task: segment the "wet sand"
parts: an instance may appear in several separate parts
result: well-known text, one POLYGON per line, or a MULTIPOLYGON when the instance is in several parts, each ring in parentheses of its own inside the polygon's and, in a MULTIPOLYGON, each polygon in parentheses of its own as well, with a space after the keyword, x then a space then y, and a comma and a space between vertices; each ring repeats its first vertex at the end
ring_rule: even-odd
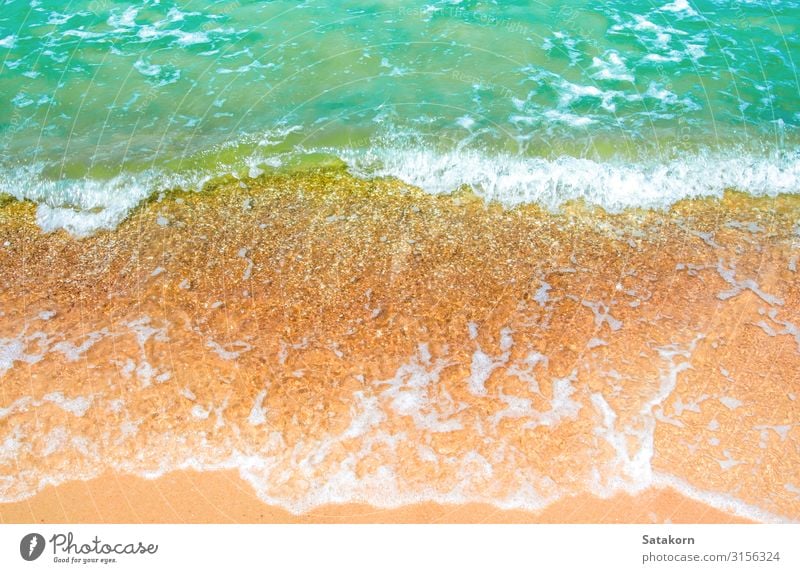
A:
POLYGON ((127 475, 109 475, 86 482, 71 482, 58 487, 49 487, 32 498, 21 502, 0 504, 0 523, 400 523, 716 523, 746 523, 750 521, 726 513, 682 496, 673 490, 651 490, 635 496, 620 494, 608 499, 599 499, 589 495, 580 495, 562 500, 537 513, 518 510, 505 510, 486 504, 445 505, 430 503, 416 504, 390 509, 377 508, 362 504, 350 504, 323 506, 303 514, 297 515, 262 503, 255 495, 251 487, 233 471, 221 472, 176 472, 154 481, 127 475))
POLYGON ((795 197, 753 198, 730 192, 721 199, 685 201, 664 212, 638 211, 610 214, 578 204, 552 215, 533 206, 511 209, 485 204, 467 193, 435 198, 393 181, 363 182, 337 172, 220 183, 201 194, 173 191, 141 207, 116 229, 83 239, 39 232, 31 203, 5 202, 0 209, 0 492, 3 520, 148 521, 309 521, 377 516, 377 521, 651 521, 731 521, 736 515, 762 521, 800 520, 800 328, 800 289, 797 278, 800 203, 795 197), (143 509, 125 507, 112 492, 122 484, 142 493, 143 509), (186 479, 208 504, 196 506, 180 481, 186 479))

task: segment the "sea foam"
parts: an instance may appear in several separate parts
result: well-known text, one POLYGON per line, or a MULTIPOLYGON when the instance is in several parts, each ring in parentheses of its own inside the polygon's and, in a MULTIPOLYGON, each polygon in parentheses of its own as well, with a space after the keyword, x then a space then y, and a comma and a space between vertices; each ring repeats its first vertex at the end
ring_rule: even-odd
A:
POLYGON ((683 199, 702 197, 720 197, 725 190, 737 190, 757 196, 773 196, 800 192, 800 153, 779 157, 762 157, 741 153, 732 153, 724 155, 700 154, 661 162, 627 162, 619 160, 603 161, 565 156, 553 159, 505 155, 494 157, 471 151, 457 151, 438 153, 422 149, 399 150, 379 148, 363 152, 349 152, 345 157, 353 173, 363 177, 394 177, 434 194, 446 194, 466 185, 487 201, 498 201, 509 206, 535 202, 555 211, 568 201, 583 200, 614 213, 629 208, 664 209, 683 199))
MULTIPOLYGON (((773 196, 800 193, 800 152, 760 155, 744 152, 702 153, 664 160, 631 161, 620 159, 601 160, 568 156, 549 158, 514 155, 495 155, 469 150, 437 151, 422 147, 397 148, 376 146, 368 149, 307 149, 294 152, 295 159, 317 154, 334 155, 345 162, 351 174, 364 179, 392 177, 436 195, 452 193, 465 185, 486 201, 496 201, 508 207, 534 203, 556 212, 567 202, 581 200, 614 213, 630 208, 665 209, 685 198, 721 197, 726 190, 736 190, 756 196, 773 196)), ((0 192, 37 203, 37 223, 46 232, 64 229, 76 236, 86 236, 102 229, 113 229, 141 202, 155 193, 173 188, 200 191, 208 180, 227 175, 242 177, 274 172, 293 159, 283 156, 281 161, 268 161, 259 155, 259 169, 253 174, 252 161, 245 161, 246 169, 221 164, 206 170, 177 173, 152 170, 137 174, 122 174, 109 179, 51 180, 41 175, 42 168, 31 166, 0 172, 0 192)))

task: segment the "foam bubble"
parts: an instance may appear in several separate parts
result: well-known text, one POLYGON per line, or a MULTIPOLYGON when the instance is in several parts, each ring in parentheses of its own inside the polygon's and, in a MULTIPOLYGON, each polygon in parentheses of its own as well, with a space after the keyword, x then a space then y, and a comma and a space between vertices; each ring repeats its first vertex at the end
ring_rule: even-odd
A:
POLYGON ((450 363, 443 359, 432 360, 426 344, 420 344, 416 355, 411 358, 408 363, 401 365, 392 379, 374 382, 377 388, 388 387, 380 393, 389 400, 390 408, 398 415, 411 417, 417 428, 432 432, 447 432, 463 428, 461 422, 454 416, 456 412, 453 404, 443 404, 444 407, 437 409, 432 407, 430 396, 431 387, 437 383, 441 372, 450 363))
POLYGON ((741 401, 732 397, 724 396, 719 398, 719 401, 729 409, 734 410, 742 405, 741 401))
POLYGON ((136 26, 135 19, 138 13, 138 8, 134 7, 129 7, 121 13, 114 13, 108 18, 107 23, 110 26, 114 28, 119 28, 121 27, 128 28, 136 26))
POLYGON ((633 74, 629 71, 623 59, 618 52, 612 50, 606 53, 603 58, 598 57, 594 57, 591 67, 598 69, 591 77, 599 80, 615 80, 633 82, 634 78, 633 74))
POLYGON ((758 284, 754 279, 749 279, 737 280, 735 265, 730 268, 726 268, 722 260, 717 263, 717 270, 719 274, 732 288, 717 295, 720 300, 727 300, 737 296, 746 290, 751 291, 768 304, 782 306, 783 300, 762 290, 758 284))
POLYGON ((687 16, 696 16, 697 12, 690 6, 688 0, 674 0, 674 1, 665 5, 660 8, 661 11, 666 11, 687 16))
POLYGON ((103 338, 109 335, 109 330, 104 328, 100 331, 87 334, 84 341, 78 345, 71 341, 63 341, 56 344, 52 347, 53 351, 61 352, 68 361, 73 362, 78 360, 96 343, 103 338))
POLYGON ((47 24, 55 26, 63 25, 64 24, 77 15, 78 14, 62 14, 53 10, 48 17, 47 24))
MULTIPOLYGON (((583 200, 614 213, 629 208, 664 209, 682 199, 704 197, 720 197, 725 190, 733 189, 757 196, 775 196, 779 194, 800 192, 800 152, 781 155, 757 156, 743 152, 720 154, 702 153, 664 161, 635 162, 611 159, 604 161, 566 156, 555 158, 529 157, 514 155, 493 155, 467 150, 437 152, 423 147, 402 148, 376 146, 367 150, 345 149, 328 151, 338 154, 348 165, 353 174, 362 178, 395 177, 433 194, 448 194, 467 184, 486 201, 497 201, 507 206, 533 202, 555 211, 568 201, 583 200)), ((221 167, 215 172, 166 173, 154 170, 137 174, 123 174, 107 180, 86 179, 53 181, 42 176, 42 165, 0 171, 0 192, 37 202, 37 223, 46 232, 64 229, 77 236, 85 236, 101 229, 113 229, 144 199, 159 190, 175 188, 198 190, 213 177, 222 175, 230 168, 221 167)), ((660 99, 676 96, 652 85, 647 94, 660 99)), ((259 171, 270 166, 259 160, 259 171)), ((569 113, 550 109, 553 114, 569 113)), ((545 300, 543 291, 537 301, 545 300)), ((750 288, 743 284, 736 288, 750 288)))
POLYGON ((203 43, 208 43, 210 40, 209 36, 203 32, 185 32, 177 30, 172 33, 176 38, 176 42, 179 46, 184 47, 190 46, 203 43))
POLYGON ((658 487, 668 487, 674 489, 683 495, 700 502, 744 518, 765 523, 785 523, 790 522, 787 518, 767 511, 727 495, 719 493, 702 491, 684 480, 668 474, 657 472, 653 473, 652 485, 658 487))
POLYGON ((235 360, 242 354, 251 350, 252 346, 248 343, 243 341, 233 341, 224 345, 221 344, 213 340, 208 340, 206 344, 207 347, 215 351, 218 356, 224 360, 235 360), (234 348, 238 348, 238 350, 230 350, 226 347, 234 348))
POLYGON ((545 306, 549 299, 549 296, 548 292, 553 289, 547 282, 542 281, 542 283, 534 295, 533 300, 543 307, 545 306))
POLYGON ((484 396, 487 392, 485 384, 492 372, 497 366, 491 357, 478 348, 473 354, 471 365, 470 374, 468 381, 468 386, 471 393, 477 396, 484 396))
POLYGON ((609 306, 604 303, 599 301, 597 302, 582 300, 582 305, 591 309, 594 315, 594 322, 598 329, 602 327, 604 323, 607 324, 612 331, 617 331, 622 328, 622 322, 616 319, 611 315, 609 306))
POLYGON ((726 155, 700 154, 662 162, 646 162, 601 161, 565 156, 553 159, 512 156, 508 155, 490 156, 472 150, 437 152, 425 149, 374 148, 363 152, 349 151, 342 154, 354 174, 363 177, 395 177, 433 194, 447 194, 466 184, 487 201, 498 201, 509 206, 525 203, 537 203, 554 210, 569 201, 581 199, 616 213, 627 208, 663 209, 683 199, 702 197, 720 197, 725 190, 733 189, 759 196, 775 196, 779 194, 800 192, 800 153, 777 157, 758 157, 741 153, 726 155))
POLYGON ((247 420, 251 426, 257 426, 263 424, 266 420, 266 410, 263 406, 263 401, 266 396, 266 390, 262 390, 256 397, 254 403, 247 420))
POLYGON ((55 404, 61 409, 79 417, 83 416, 92 404, 93 397, 85 397, 67 398, 60 392, 54 392, 44 396, 44 400, 55 404))
POLYGON ((198 404, 192 407, 191 412, 193 417, 200 420, 204 420, 208 418, 210 414, 210 411, 198 404))
POLYGON ((564 418, 575 419, 583 406, 571 398, 576 390, 574 386, 578 374, 577 370, 573 370, 568 376, 561 378, 554 378, 552 385, 552 391, 551 410, 539 415, 539 423, 544 425, 553 426, 559 421, 564 418))
POLYGON ((0 377, 13 367, 15 362, 25 362, 30 364, 34 364, 42 359, 46 353, 49 342, 48 336, 41 331, 27 336, 24 332, 13 338, 6 338, 0 339, 0 377), (40 353, 29 352, 28 347, 31 342, 37 342, 39 347, 40 353))
POLYGON ((103 229, 113 229, 141 202, 157 190, 180 188, 197 191, 211 178, 210 174, 195 172, 179 174, 169 174, 153 170, 137 174, 122 174, 107 180, 91 179, 76 179, 52 180, 42 175, 43 165, 34 164, 9 170, 0 170, 0 192, 6 193, 20 200, 30 200, 37 203, 36 220, 41 229, 47 233, 63 228, 75 236, 82 237, 103 229))

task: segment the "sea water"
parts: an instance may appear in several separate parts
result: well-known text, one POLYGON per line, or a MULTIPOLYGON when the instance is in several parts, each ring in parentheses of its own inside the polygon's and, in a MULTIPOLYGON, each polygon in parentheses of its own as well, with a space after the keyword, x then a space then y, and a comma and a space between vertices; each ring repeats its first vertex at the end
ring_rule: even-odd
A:
POLYGON ((242 178, 276 170, 306 169, 343 161, 359 177, 394 176, 434 193, 449 193, 465 183, 488 199, 512 203, 539 202, 554 208, 569 199, 582 198, 613 210, 632 206, 661 207, 687 196, 717 195, 729 188, 759 194, 796 193, 800 181, 798 73, 800 6, 792 1, 552 2, 400 1, 206 2, 80 0, 66 4, 44 0, 3 0, 0 6, 0 192, 41 204, 40 223, 46 230, 65 227, 78 234, 115 226, 145 197, 171 187, 200 189, 208 179, 229 173, 242 178))

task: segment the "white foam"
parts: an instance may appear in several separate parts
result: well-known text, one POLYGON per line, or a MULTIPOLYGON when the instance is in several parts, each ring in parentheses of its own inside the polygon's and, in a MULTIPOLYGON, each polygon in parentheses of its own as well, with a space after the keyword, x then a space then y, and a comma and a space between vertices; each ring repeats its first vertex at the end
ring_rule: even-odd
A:
POLYGON ((564 123, 573 127, 584 127, 593 124, 596 120, 590 117, 583 115, 577 115, 571 112, 562 111, 557 109, 551 109, 544 112, 544 116, 552 122, 564 123))
POLYGON ((193 417, 200 420, 204 420, 208 418, 210 414, 210 411, 198 404, 192 407, 191 412, 193 417))
MULTIPOLYGON (((614 213, 632 207, 663 209, 682 199, 696 197, 718 197, 727 189, 734 189, 758 196, 800 192, 800 152, 779 156, 755 156, 742 151, 720 154, 702 153, 665 161, 635 162, 613 159, 602 161, 565 156, 551 159, 510 155, 491 155, 469 150, 438 152, 424 148, 399 148, 376 145, 366 150, 348 149, 316 150, 338 154, 349 166, 352 173, 361 177, 395 177, 433 194, 448 194, 467 184, 486 201, 498 201, 508 206, 535 202, 555 211, 567 201, 582 199, 614 213)), ((198 190, 211 178, 232 171, 231 167, 221 166, 213 171, 172 174, 153 170, 137 174, 125 174, 106 180, 87 179, 54 181, 42 176, 43 165, 30 166, 0 171, 0 191, 21 199, 29 199, 37 203, 37 222, 44 231, 64 229, 77 236, 84 236, 101 229, 112 229, 121 222, 134 207, 156 190, 176 188, 198 190)), ((610 107, 616 94, 592 87, 570 84, 563 95, 568 101, 580 97, 594 97, 610 107)), ((555 119, 580 124, 592 121, 588 116, 577 116, 564 109, 548 110, 555 119)), ((678 96, 651 84, 645 96, 671 101, 678 96)), ((145 62, 140 62, 140 70, 154 75, 159 72, 145 62)), ((280 139, 292 132, 292 128, 275 133, 280 139)), ((266 167, 269 161, 258 161, 266 167)))
MULTIPOLYGON (((24 341, 18 337, 13 339, 0 339, 0 373, 4 373, 13 367, 14 362, 24 360, 29 362, 28 356, 24 352, 24 341)), ((31 358, 35 361, 35 357, 31 358)))
POLYGON ((180 30, 176 30, 171 33, 176 37, 176 42, 179 46, 184 47, 204 43, 208 43, 210 40, 209 36, 203 32, 184 32, 180 30))
POLYGON ((786 441, 788 435, 791 430, 793 426, 787 424, 785 425, 766 425, 754 426, 754 429, 759 430, 771 430, 774 432, 780 437, 781 441, 786 441))
POLYGON ((614 449, 616 453, 615 464, 622 470, 622 475, 616 478, 611 478, 611 487, 599 485, 600 493, 609 494, 621 489, 635 493, 652 485, 653 479, 652 459, 655 453, 654 439, 657 419, 664 416, 659 416, 659 409, 676 388, 679 373, 691 368, 690 358, 701 336, 697 336, 686 348, 674 344, 656 349, 661 359, 666 362, 666 368, 661 368, 658 389, 640 409, 638 428, 630 427, 616 428, 617 416, 601 393, 595 393, 592 397, 593 404, 603 417, 603 426, 596 430, 614 449), (631 456, 628 443, 630 437, 637 439, 638 445, 631 456))
POLYGON ((20 92, 11 100, 12 104, 16 107, 21 109, 29 106, 35 103, 34 100, 27 96, 24 92, 20 92))
POLYGON ((446 390, 441 387, 438 392, 440 398, 435 407, 430 398, 432 386, 438 384, 441 371, 451 363, 443 359, 432 360, 427 344, 420 344, 417 352, 407 363, 400 366, 396 372, 394 377, 388 380, 377 381, 373 384, 379 388, 385 386, 389 387, 381 392, 381 396, 389 400, 390 408, 398 415, 411 417, 417 428, 431 432, 448 432, 461 429, 463 424, 455 416, 458 410, 446 390))
POLYGON ((11 49, 15 47, 16 41, 17 36, 12 34, 7 36, 0 40, 0 48, 4 48, 11 49))
POLYGON ((675 410, 675 414, 680 417, 684 411, 688 411, 697 413, 701 413, 700 404, 706 397, 704 394, 704 398, 699 399, 685 403, 681 397, 676 398, 673 402, 673 409, 675 410))
POLYGON ((696 16, 697 12, 690 6, 688 0, 675 0, 665 5, 660 8, 661 11, 666 11, 688 16, 696 16))
POLYGON ((266 390, 262 390, 257 395, 248 417, 247 422, 252 426, 258 426, 266 422, 266 410, 263 405, 263 401, 266 396, 266 390))
POLYGON ((355 403, 351 409, 351 421, 349 426, 341 436, 344 439, 351 439, 360 437, 364 435, 374 428, 378 427, 387 417, 380 408, 378 398, 375 396, 368 395, 361 391, 356 391, 353 396, 355 403))
POLYGON ((41 456, 49 456, 62 449, 64 445, 68 442, 68 430, 62 426, 58 426, 49 431, 43 438, 44 446, 41 451, 41 456))
POLYGON ((78 417, 82 417, 92 404, 93 397, 88 397, 65 398, 61 392, 54 392, 44 396, 44 400, 55 404, 60 408, 78 417))
POLYGON ((136 26, 135 19, 138 13, 138 8, 134 7, 129 7, 121 13, 118 11, 112 11, 112 13, 107 20, 107 24, 113 28, 123 27, 128 28, 136 26))
POLYGON ((197 172, 180 175, 169 175, 155 171, 133 174, 119 175, 108 180, 82 179, 55 181, 42 176, 43 165, 29 165, 24 167, 0 171, 0 191, 21 200, 30 200, 37 203, 36 223, 46 232, 64 229, 76 236, 85 236, 101 229, 113 229, 124 219, 131 210, 155 190, 177 188, 197 190, 209 179, 210 175, 197 172))
POLYGON ((727 300, 737 296, 745 290, 749 290, 755 294, 767 303, 771 305, 783 305, 783 301, 778 297, 769 294, 761 290, 757 282, 753 279, 736 280, 736 267, 726 268, 721 260, 717 263, 717 270, 719 274, 732 288, 717 295, 720 300, 727 300))
POLYGON ((622 327, 623 323, 610 315, 609 306, 602 302, 595 302, 583 300, 582 305, 591 309, 594 315, 595 326, 599 327, 600 329, 605 322, 613 332, 620 330, 622 327))
POLYGON ((470 130, 475 126, 476 122, 473 118, 468 115, 464 115, 456 120, 457 124, 465 129, 470 130))
POLYGON ((620 465, 626 484, 634 491, 638 491, 644 488, 651 479, 652 470, 650 464, 652 453, 650 449, 643 444, 635 452, 632 457, 628 452, 628 438, 631 434, 629 430, 620 430, 616 428, 618 416, 601 393, 597 392, 591 395, 591 401, 595 409, 602 416, 601 426, 596 427, 595 433, 604 439, 612 447, 616 454, 616 463, 620 465))
POLYGON ((748 519, 765 523, 785 523, 790 522, 785 517, 769 512, 753 505, 747 504, 731 496, 720 493, 703 491, 680 478, 660 472, 654 472, 652 484, 657 487, 668 487, 674 489, 685 496, 721 510, 748 519))
POLYGON ((596 57, 593 58, 592 68, 599 70, 590 77, 600 80, 613 80, 633 82, 634 78, 633 74, 629 71, 624 61, 617 51, 612 50, 604 54, 604 58, 596 57))
POLYGON ((724 450, 723 453, 726 457, 724 459, 720 459, 714 458, 719 463, 720 467, 724 472, 731 468, 744 463, 742 461, 734 459, 731 454, 728 450, 724 450))
POLYGON ((183 12, 178 8, 173 6, 169 10, 167 14, 167 19, 171 22, 179 22, 184 20, 187 15, 196 15, 196 12, 187 13, 183 12))
POLYGON ((718 399, 724 406, 731 410, 734 410, 742 405, 741 401, 735 398, 726 396, 723 396, 718 399))
POLYGON ((50 13, 48 17, 47 24, 56 26, 64 24, 77 15, 78 14, 63 14, 54 11, 50 13))
POLYGON ((102 330, 97 332, 92 332, 86 335, 86 339, 79 345, 71 341, 63 341, 56 344, 52 347, 52 351, 61 352, 68 361, 73 362, 78 360, 95 344, 100 340, 108 335, 108 328, 102 330))
POLYGON ((505 327, 500 330, 500 343, 499 341, 500 350, 504 352, 504 353, 510 351, 513 345, 513 338, 512 336, 513 332, 510 327, 505 327))
POLYGON ((554 426, 563 419, 576 419, 579 412, 583 406, 571 398, 576 390, 573 384, 577 378, 577 370, 573 370, 568 377, 554 379, 552 383, 552 390, 551 409, 545 412, 536 414, 534 421, 524 427, 531 428, 541 425, 548 426, 554 426))
POLYGON ((248 257, 248 248, 241 248, 238 253, 238 256, 246 261, 246 266, 242 278, 243 281, 246 281, 250 279, 254 264, 251 258, 248 257))
MULTIPOLYGON (((396 447, 397 439, 382 433, 369 440, 369 446, 357 454, 350 454, 339 464, 334 472, 321 474, 315 473, 313 464, 323 461, 303 448, 295 453, 300 458, 293 462, 289 471, 282 469, 285 458, 278 459, 247 455, 236 452, 223 461, 210 464, 198 459, 186 460, 180 468, 205 469, 238 469, 242 478, 251 484, 260 499, 269 504, 283 507, 297 515, 313 508, 333 503, 367 503, 376 507, 391 508, 423 502, 458 504, 473 501, 492 503, 499 507, 537 510, 558 498, 558 491, 553 481, 526 471, 518 489, 509 492, 502 498, 485 491, 494 473, 492 463, 477 451, 468 451, 454 461, 458 468, 458 482, 445 489, 417 485, 410 490, 391 467, 383 465, 368 474, 356 473, 359 456, 367 453, 372 444, 380 444, 390 448, 396 447), (288 496, 280 494, 280 485, 294 475, 300 475, 309 488, 298 495, 288 496)), ((277 454, 282 446, 280 436, 276 436, 270 445, 270 451, 277 454)), ((434 455, 432 449, 422 446, 420 459, 434 455)))
POLYGON ((233 341, 224 345, 224 346, 213 340, 208 340, 206 344, 207 347, 212 349, 221 358, 225 360, 235 360, 242 354, 251 350, 253 346, 248 343, 243 341, 233 341))
POLYGON ((151 318, 147 315, 142 315, 140 318, 126 323, 124 321, 122 324, 134 332, 137 342, 142 350, 144 350, 144 346, 151 337, 160 342, 166 342, 169 340, 167 336, 167 326, 157 327, 151 326, 151 318))
POLYGON ((31 405, 36 405, 30 397, 22 397, 13 402, 13 403, 6 408, 0 407, 0 420, 1 420, 19 410, 25 410, 31 405))
MULTIPOLYGON (((4 465, 14 462, 18 455, 24 440, 21 428, 16 427, 11 430, 10 435, 6 436, 0 443, 0 462, 4 465)), ((4 490, 10 489, 10 485, 14 483, 14 477, 10 476, 3 476, 0 480, 0 484, 4 483, 8 485, 4 487, 0 486, 0 496, 3 497, 4 490)), ((20 475, 25 470, 18 470, 20 475)), ((16 479, 20 479, 17 474, 16 479)))
POLYGON ((515 376, 529 385, 529 388, 532 393, 541 395, 541 392, 538 381, 533 371, 539 365, 547 366, 549 362, 548 357, 536 351, 531 351, 523 360, 521 364, 515 362, 507 368, 506 373, 510 376, 515 376))
POLYGON ((161 73, 162 67, 158 65, 150 63, 140 58, 135 62, 133 67, 141 74, 149 77, 153 77, 157 76, 161 73))
POLYGON ((577 46, 578 43, 576 39, 570 37, 566 34, 562 32, 553 32, 555 43, 552 39, 548 38, 543 42, 542 49, 550 51, 559 43, 567 52, 571 66, 577 65, 583 53, 577 46))
MULTIPOLYGON (((469 390, 473 395, 480 396, 485 396, 487 392, 485 384, 495 369, 507 363, 510 355, 510 350, 513 345, 513 340, 511 328, 506 327, 500 330, 500 347, 502 354, 495 358, 491 357, 482 350, 479 345, 473 353, 470 370, 470 374, 467 380, 467 385, 469 390)), ((477 327, 473 327, 474 323, 469 323, 470 331, 470 339, 475 340, 477 336, 477 327)))
POLYGON ((30 364, 36 363, 42 359, 48 350, 49 339, 44 333, 38 332, 31 335, 25 335, 24 332, 14 338, 8 339, 9 338, 0 339, 0 377, 13 367, 14 363, 18 361, 30 364), (29 353, 27 350, 29 343, 34 341, 38 343, 40 353, 29 353))
POLYGON ((497 366, 489 355, 479 349, 474 351, 471 364, 470 373, 468 380, 468 388, 473 395, 480 396, 485 396, 487 392, 485 384, 492 372, 497 366))
POLYGON ((497 201, 510 206, 526 203, 537 203, 555 211, 567 201, 582 199, 614 213, 632 207, 663 209, 683 199, 695 197, 720 197, 725 190, 734 189, 757 196, 776 196, 780 193, 800 193, 800 153, 782 157, 756 157, 741 152, 728 155, 701 154, 662 162, 635 163, 610 160, 604 162, 565 156, 554 159, 528 158, 507 155, 489 156, 473 151, 436 152, 423 149, 398 149, 377 147, 364 151, 349 150, 341 153, 353 173, 361 177, 395 177, 433 194, 448 194, 466 184, 487 201, 497 201))
POLYGON ((773 308, 766 314, 775 325, 783 326, 782 330, 777 331, 768 323, 764 319, 755 324, 761 328, 766 334, 770 336, 787 335, 793 337, 797 345, 797 352, 800 353, 800 327, 789 321, 782 320, 778 318, 778 310, 773 308))
POLYGON ((587 349, 591 349, 603 346, 607 346, 609 344, 604 340, 600 338, 594 337, 588 341, 586 345, 587 349))
POLYGON ((499 422, 504 418, 520 418, 531 417, 534 411, 532 407, 532 401, 526 398, 505 394, 501 390, 498 395, 499 400, 506 404, 506 407, 492 416, 492 424, 496 427, 499 422))
POLYGON ((549 292, 553 288, 547 283, 543 281, 541 285, 534 295, 533 300, 543 307, 548 302, 549 298, 549 292))

